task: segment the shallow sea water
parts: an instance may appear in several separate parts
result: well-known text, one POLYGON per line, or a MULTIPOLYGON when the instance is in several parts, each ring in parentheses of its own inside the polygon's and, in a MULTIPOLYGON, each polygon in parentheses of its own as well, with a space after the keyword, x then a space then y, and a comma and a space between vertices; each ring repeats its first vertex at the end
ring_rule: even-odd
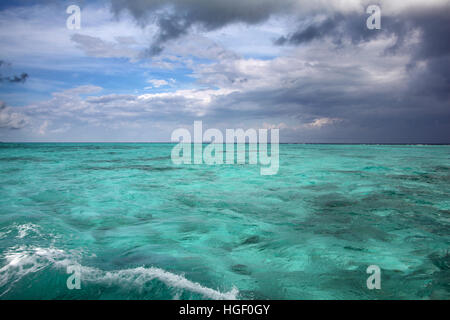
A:
POLYGON ((262 176, 258 165, 173 165, 170 156, 173 144, 17 144, 1 143, 0 151, 0 299, 450 299, 450 146, 362 145, 280 145, 280 168, 277 175, 262 176), (367 290, 368 265, 378 265, 381 269, 381 290, 367 290), (73 266, 80 270, 81 290, 68 290, 66 283, 68 277, 67 268, 73 266))

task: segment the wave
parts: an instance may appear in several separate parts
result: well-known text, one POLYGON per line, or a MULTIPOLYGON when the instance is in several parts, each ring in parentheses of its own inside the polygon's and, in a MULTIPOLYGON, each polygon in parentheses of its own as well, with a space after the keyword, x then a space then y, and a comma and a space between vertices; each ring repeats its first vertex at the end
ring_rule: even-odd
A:
POLYGON ((19 225, 17 227, 17 231, 18 233, 17 238, 21 239, 25 237, 31 232, 36 233, 34 234, 40 235, 39 228, 39 226, 32 223, 25 223, 27 224, 19 225))
POLYGON ((160 281, 169 287, 188 291, 199 294, 207 298, 215 300, 237 300, 239 292, 234 286, 229 292, 223 292, 206 287, 196 282, 191 281, 181 275, 178 275, 159 268, 151 267, 141 267, 112 271, 106 271, 92 267, 84 266, 79 263, 80 255, 75 253, 69 254, 63 250, 55 248, 47 248, 20 246, 11 248, 3 255, 7 263, 0 269, 0 288, 9 285, 7 289, 0 294, 2 296, 12 289, 14 283, 31 273, 35 273, 49 267, 52 267, 66 271, 68 267, 74 267, 79 270, 81 282, 101 283, 109 285, 124 285, 128 286, 141 287, 146 283, 155 279, 160 281))

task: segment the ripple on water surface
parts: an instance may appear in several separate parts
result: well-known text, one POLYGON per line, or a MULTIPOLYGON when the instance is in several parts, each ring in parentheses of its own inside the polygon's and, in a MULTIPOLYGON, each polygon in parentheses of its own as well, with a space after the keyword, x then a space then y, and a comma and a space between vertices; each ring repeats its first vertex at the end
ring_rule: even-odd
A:
POLYGON ((171 144, 0 144, 0 298, 91 299, 125 298, 142 299, 377 299, 450 299, 449 239, 450 205, 450 146, 280 145, 280 170, 276 176, 261 176, 258 166, 245 165, 201 166, 176 166, 170 161, 171 144), (380 266, 382 273, 382 290, 366 289, 366 268, 373 264, 380 266), (67 266, 78 266, 81 271, 82 290, 67 290, 67 266))

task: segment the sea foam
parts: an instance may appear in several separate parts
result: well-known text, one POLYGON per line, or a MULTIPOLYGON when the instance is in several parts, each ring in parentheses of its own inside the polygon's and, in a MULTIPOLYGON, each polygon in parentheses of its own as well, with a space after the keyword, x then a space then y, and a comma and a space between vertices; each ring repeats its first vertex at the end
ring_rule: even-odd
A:
POLYGON ((76 266, 80 271, 81 282, 101 283, 109 285, 113 285, 141 287, 146 283, 155 279, 162 282, 169 287, 184 290, 202 295, 206 298, 217 300, 237 300, 239 292, 234 286, 229 292, 223 292, 206 287, 198 283, 188 280, 184 276, 178 275, 156 267, 140 267, 121 270, 110 271, 106 271, 96 268, 82 265, 78 262, 79 258, 77 255, 72 255, 62 250, 55 248, 48 248, 19 246, 11 248, 2 256, 6 260, 6 264, 0 270, 0 287, 9 286, 0 295, 1 296, 8 292, 13 286, 18 281, 30 273, 35 273, 49 267, 66 270, 70 266, 76 266))

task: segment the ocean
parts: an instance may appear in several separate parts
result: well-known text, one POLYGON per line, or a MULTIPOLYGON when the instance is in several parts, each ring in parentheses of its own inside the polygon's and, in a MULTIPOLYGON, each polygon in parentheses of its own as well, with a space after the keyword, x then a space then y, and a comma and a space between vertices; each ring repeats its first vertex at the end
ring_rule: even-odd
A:
POLYGON ((1 143, 0 151, 0 299, 450 299, 450 145, 343 145, 281 144, 279 154, 279 172, 275 175, 261 175, 259 165, 174 165, 169 157, 174 144, 103 144, 1 143), (381 289, 369 289, 367 268, 372 265, 379 266, 381 289))

